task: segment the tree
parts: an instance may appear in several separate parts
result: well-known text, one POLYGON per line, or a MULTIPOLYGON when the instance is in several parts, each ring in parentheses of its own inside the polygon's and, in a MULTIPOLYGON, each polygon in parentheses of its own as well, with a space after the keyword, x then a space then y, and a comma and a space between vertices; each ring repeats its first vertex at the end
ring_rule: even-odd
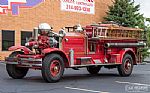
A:
MULTIPOLYGON (((147 35, 148 39, 146 40, 149 42, 148 44, 150 47, 150 42, 149 43, 150 38, 149 35, 150 37, 150 27, 145 26, 144 23, 145 18, 144 18, 143 14, 141 14, 139 13, 140 7, 140 5, 136 5, 134 4, 134 0, 130 1, 132 0, 114 0, 113 5, 111 6, 109 6, 109 10, 105 13, 107 13, 107 16, 103 18, 107 21, 113 21, 123 26, 128 27, 136 27, 138 26, 140 28, 145 29, 143 30, 149 32, 147 35)), ((148 56, 149 56, 149 53, 146 51, 148 51, 148 47, 144 48, 143 47, 140 51, 142 52, 142 55, 143 59, 148 56)), ((150 18, 148 19, 146 20, 150 20, 150 18)))
POLYGON ((150 18, 146 18, 146 21, 150 22, 150 18))
POLYGON ((139 26, 137 27, 142 28, 146 27, 144 25, 144 19, 143 14, 140 14, 139 11, 140 5, 136 5, 135 6, 134 1, 128 0, 114 0, 113 5, 111 6, 109 6, 109 11, 105 12, 107 13, 107 16, 103 18, 107 21, 113 21, 123 26, 128 27, 134 27, 139 26))
MULTIPOLYGON (((149 48, 150 46, 150 24, 148 24, 145 29, 146 29, 147 35, 146 33, 147 40, 147 44, 149 48)), ((150 18, 146 18, 147 23, 150 23, 150 18)))

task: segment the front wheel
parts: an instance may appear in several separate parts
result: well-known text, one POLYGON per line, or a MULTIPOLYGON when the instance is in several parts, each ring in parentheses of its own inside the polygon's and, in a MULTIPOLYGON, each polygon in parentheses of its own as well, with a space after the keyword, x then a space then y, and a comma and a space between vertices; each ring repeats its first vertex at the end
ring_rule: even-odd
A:
MULTIPOLYGON (((14 78, 15 79, 22 79, 25 75, 26 77, 27 71, 28 73, 29 68, 21 67, 16 66, 18 65, 12 64, 6 64, 6 69, 10 77, 14 78)), ((23 52, 17 51, 14 52, 9 55, 9 57, 15 57, 19 54, 23 54, 23 52)))
POLYGON ((125 54, 122 60, 122 64, 118 66, 118 71, 120 75, 121 76, 125 76, 123 77, 127 76, 130 76, 132 72, 133 68, 133 60, 131 56, 132 55, 126 54, 125 54))
POLYGON ((45 81, 51 83, 58 82, 61 78, 64 72, 64 63, 63 59, 60 55, 56 54, 50 54, 46 56, 43 61, 42 66, 42 76, 45 81))

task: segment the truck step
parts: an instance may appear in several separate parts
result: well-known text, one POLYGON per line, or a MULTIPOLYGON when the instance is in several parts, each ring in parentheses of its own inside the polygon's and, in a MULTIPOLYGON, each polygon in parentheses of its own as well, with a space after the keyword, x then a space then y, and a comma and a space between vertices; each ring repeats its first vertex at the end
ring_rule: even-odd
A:
POLYGON ((92 64, 92 58, 90 57, 80 57, 76 58, 76 63, 77 65, 81 65, 92 64))

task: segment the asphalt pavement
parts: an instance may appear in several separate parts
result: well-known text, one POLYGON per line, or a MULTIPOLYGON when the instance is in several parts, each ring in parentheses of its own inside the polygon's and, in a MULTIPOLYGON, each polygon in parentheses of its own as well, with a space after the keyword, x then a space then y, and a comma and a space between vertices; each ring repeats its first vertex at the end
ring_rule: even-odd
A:
POLYGON ((0 63, 0 93, 150 93, 150 63, 147 64, 134 66, 134 68, 131 76, 127 77, 120 77, 118 74, 118 73, 117 69, 108 69, 102 68, 98 75, 90 75, 85 68, 83 68, 79 70, 66 69, 63 77, 61 81, 56 83, 44 83, 46 82, 42 79, 41 72, 42 71, 36 70, 30 70, 27 75, 24 79, 13 79, 9 77, 7 73, 5 68, 5 64, 0 63))

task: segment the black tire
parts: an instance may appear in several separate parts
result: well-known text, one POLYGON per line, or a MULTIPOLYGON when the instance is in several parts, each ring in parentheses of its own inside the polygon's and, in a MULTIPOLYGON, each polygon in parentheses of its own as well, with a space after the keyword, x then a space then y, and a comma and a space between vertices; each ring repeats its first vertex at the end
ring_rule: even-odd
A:
POLYGON ((129 76, 131 75, 133 68, 133 60, 131 56, 132 55, 126 54, 125 54, 122 60, 122 64, 118 66, 118 69, 119 75, 124 77, 129 76))
POLYGON ((88 68, 87 66, 87 71, 91 74, 96 75, 94 74, 98 74, 99 70, 100 72, 101 66, 89 66, 88 68))
POLYGON ((60 55, 56 54, 50 54, 48 55, 44 58, 44 59, 42 63, 42 76, 45 81, 49 83, 54 83, 59 81, 63 75, 64 71, 64 63, 63 59, 60 55))
MULTIPOLYGON (((17 67, 17 65, 13 64, 6 64, 6 69, 9 76, 15 79, 20 79, 24 78, 24 75, 25 77, 27 73, 29 69, 30 68, 21 67, 17 67)), ((15 57, 19 54, 23 54, 23 52, 17 51, 13 52, 8 56, 11 57, 15 57)))

